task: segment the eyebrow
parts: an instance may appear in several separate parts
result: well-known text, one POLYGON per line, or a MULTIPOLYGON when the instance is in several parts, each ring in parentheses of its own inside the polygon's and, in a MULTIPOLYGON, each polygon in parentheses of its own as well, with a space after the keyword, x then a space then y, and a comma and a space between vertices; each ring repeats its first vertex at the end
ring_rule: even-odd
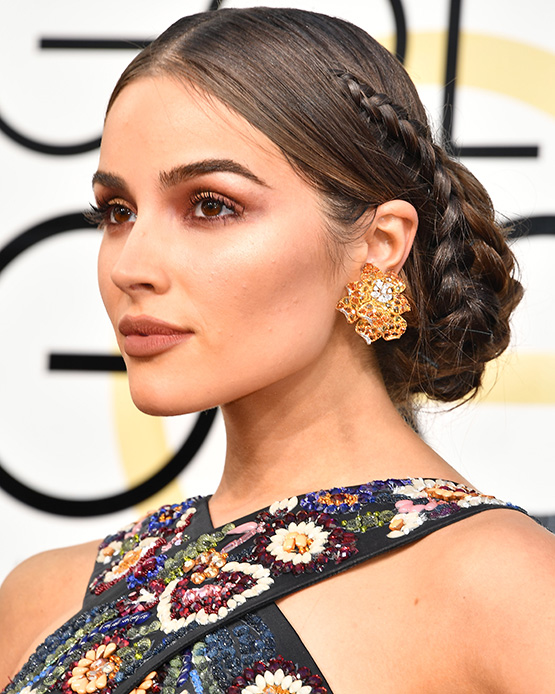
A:
POLYGON ((233 160, 227 159, 207 159, 175 167, 167 172, 162 172, 158 175, 163 188, 169 188, 196 176, 217 172, 224 172, 239 175, 263 187, 270 187, 246 167, 233 160))
MULTIPOLYGON (((160 172, 159 179, 162 187, 166 189, 188 180, 196 176, 217 172, 235 173, 263 187, 270 187, 265 182, 244 166, 232 160, 226 159, 207 159, 185 165, 177 166, 166 172, 160 172)), ((127 193, 127 185, 121 177, 107 172, 97 171, 92 177, 92 185, 99 184, 105 187, 119 189, 127 193)))
POLYGON ((100 171, 96 171, 92 178, 92 185, 99 184, 109 188, 121 189, 123 191, 127 191, 127 186, 124 180, 120 177, 116 175, 100 171))

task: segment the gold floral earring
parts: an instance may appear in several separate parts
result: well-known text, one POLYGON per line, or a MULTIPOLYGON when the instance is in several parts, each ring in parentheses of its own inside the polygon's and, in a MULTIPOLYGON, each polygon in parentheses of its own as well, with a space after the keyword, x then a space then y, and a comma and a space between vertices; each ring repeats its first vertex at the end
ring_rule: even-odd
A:
POLYGON ((360 280, 346 285, 348 295, 340 300, 335 308, 345 315, 349 323, 355 323, 355 331, 369 344, 381 338, 388 340, 400 338, 406 330, 407 324, 401 314, 410 310, 409 301, 401 294, 407 287, 394 272, 385 273, 372 264, 365 264, 362 270, 360 280))

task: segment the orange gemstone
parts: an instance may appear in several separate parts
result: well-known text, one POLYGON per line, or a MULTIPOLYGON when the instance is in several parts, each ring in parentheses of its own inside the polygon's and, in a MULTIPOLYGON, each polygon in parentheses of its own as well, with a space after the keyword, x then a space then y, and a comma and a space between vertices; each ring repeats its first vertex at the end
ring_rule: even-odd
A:
POLYGON ((401 518, 393 518, 389 525, 390 530, 400 530, 404 525, 404 520, 401 518))
POLYGON ((212 565, 209 565, 204 571, 205 576, 209 578, 214 578, 219 575, 219 570, 216 566, 212 565))

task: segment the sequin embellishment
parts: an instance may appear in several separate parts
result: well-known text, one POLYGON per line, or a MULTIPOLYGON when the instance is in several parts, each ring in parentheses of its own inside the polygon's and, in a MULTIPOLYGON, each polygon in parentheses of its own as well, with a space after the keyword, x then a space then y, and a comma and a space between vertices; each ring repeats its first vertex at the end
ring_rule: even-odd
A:
POLYGON ((135 694, 222 694, 327 694, 322 678, 276 654, 277 635, 260 620, 266 605, 293 590, 307 586, 315 580, 315 572, 330 576, 338 570, 425 535, 429 531, 489 506, 512 507, 461 484, 436 479, 408 478, 374 481, 360 486, 338 487, 280 501, 236 524, 213 529, 199 498, 166 507, 108 537, 99 547, 95 573, 82 611, 48 637, 4 691, 8 694, 48 694, 54 690, 67 694, 111 694, 116 687, 132 678, 135 694), (180 655, 165 656, 168 647, 180 655))

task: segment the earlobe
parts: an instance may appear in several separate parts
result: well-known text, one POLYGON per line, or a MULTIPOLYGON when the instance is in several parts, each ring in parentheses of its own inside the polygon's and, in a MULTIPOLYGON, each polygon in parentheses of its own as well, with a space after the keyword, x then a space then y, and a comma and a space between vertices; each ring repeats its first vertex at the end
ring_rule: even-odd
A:
POLYGON ((413 205, 403 200, 392 200, 380 205, 375 209, 373 219, 365 236, 368 249, 367 262, 374 264, 384 271, 398 273, 402 267, 411 249, 418 226, 418 215, 413 205))

